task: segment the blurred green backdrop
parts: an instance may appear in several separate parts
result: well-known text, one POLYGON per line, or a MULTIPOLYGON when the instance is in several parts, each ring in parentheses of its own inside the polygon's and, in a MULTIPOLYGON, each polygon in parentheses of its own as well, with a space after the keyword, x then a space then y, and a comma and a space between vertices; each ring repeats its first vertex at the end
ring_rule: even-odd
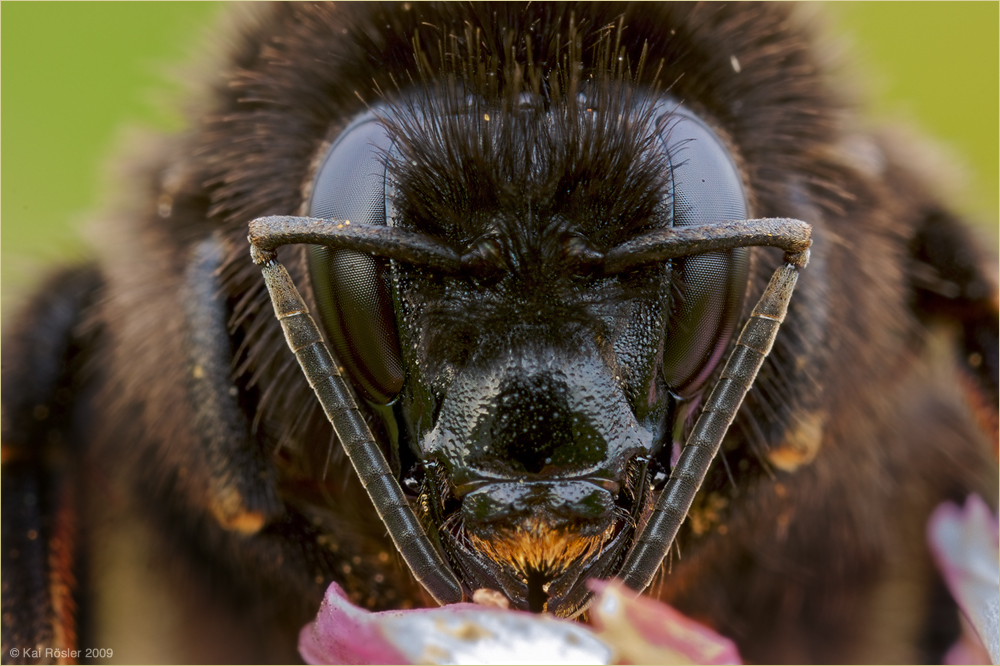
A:
MULTIPOLYGON (((100 205, 104 167, 121 127, 136 124, 168 130, 179 128, 180 87, 168 74, 175 63, 187 64, 200 45, 212 40, 211 29, 222 7, 215 3, 35 3, 5 2, 0 5, 2 32, 2 90, 3 164, 0 218, 3 230, 0 263, 3 296, 9 296, 36 280, 43 266, 67 255, 86 256, 76 229, 82 219, 100 205)), ((997 2, 846 2, 827 5, 831 31, 848 50, 871 95, 871 110, 875 118, 910 121, 938 139, 969 166, 971 181, 964 211, 977 216, 996 233, 998 205, 998 100, 1000 73, 998 69, 1000 6, 997 2)))

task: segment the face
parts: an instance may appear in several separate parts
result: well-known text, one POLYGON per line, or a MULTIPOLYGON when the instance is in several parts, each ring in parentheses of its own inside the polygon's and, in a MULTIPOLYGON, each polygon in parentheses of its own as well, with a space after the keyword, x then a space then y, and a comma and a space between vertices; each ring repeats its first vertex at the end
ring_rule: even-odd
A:
POLYGON ((646 232, 747 219, 749 205, 743 179, 726 144, 699 115, 667 95, 593 79, 583 82, 560 70, 570 90, 549 95, 513 89, 489 97, 469 91, 487 81, 468 82, 462 90, 407 91, 351 120, 322 153, 308 204, 309 216, 408 230, 445 242, 461 256, 461 270, 453 276, 399 262, 390 265, 355 251, 315 246, 309 251, 309 275, 325 333, 368 405, 380 405, 389 432, 397 433, 386 449, 425 509, 425 518, 471 586, 499 589, 524 608, 573 614, 586 597, 585 578, 615 573, 649 504, 656 475, 663 477, 683 443, 672 438, 697 406, 732 337, 748 286, 749 250, 707 253, 612 274, 603 267, 605 253, 646 232))

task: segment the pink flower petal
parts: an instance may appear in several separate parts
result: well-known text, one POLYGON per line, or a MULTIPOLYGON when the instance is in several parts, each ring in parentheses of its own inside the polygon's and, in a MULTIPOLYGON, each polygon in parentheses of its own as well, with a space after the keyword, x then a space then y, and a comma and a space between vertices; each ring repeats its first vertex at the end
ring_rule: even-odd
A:
POLYGON ((340 664, 412 664, 388 641, 383 638, 378 626, 370 621, 372 614, 351 604, 342 588, 333 582, 329 587, 322 603, 316 620, 301 630, 299 642, 299 650, 302 657, 309 664, 335 663, 340 664))
POLYGON ((591 620, 599 636, 615 650, 616 663, 667 664, 689 663, 696 664, 742 664, 736 645, 712 630, 686 617, 667 605, 646 597, 636 595, 617 582, 592 580, 588 583, 598 595, 591 607, 591 620))
MULTIPOLYGON (((952 595, 978 639, 986 649, 993 664, 1000 664, 1000 558, 998 542, 998 521, 982 498, 972 494, 962 509, 952 503, 944 503, 936 508, 928 522, 928 541, 932 553, 952 595)), ((961 656, 948 657, 963 659, 974 658, 963 652, 961 656)))
POLYGON ((473 604, 456 604, 438 608, 372 613, 351 605, 338 585, 331 584, 317 618, 300 633, 299 650, 304 660, 311 664, 330 663, 360 664, 365 663, 415 664, 419 663, 592 664, 610 664, 611 651, 586 626, 545 615, 539 615, 473 604))
POLYGON ((991 658, 974 630, 968 624, 966 620, 962 617, 962 632, 959 638, 948 650, 944 656, 943 663, 947 665, 986 665, 991 663, 991 658))
POLYGON ((317 618, 300 632, 299 650, 305 662, 313 664, 330 663, 358 664, 379 663, 413 664, 420 663, 480 663, 583 664, 638 663, 660 664, 693 663, 715 664, 740 663, 735 644, 663 604, 647 598, 637 597, 618 583, 590 581, 597 594, 591 609, 594 628, 573 621, 476 604, 456 604, 439 608, 372 613, 352 605, 337 584, 330 585, 317 618))

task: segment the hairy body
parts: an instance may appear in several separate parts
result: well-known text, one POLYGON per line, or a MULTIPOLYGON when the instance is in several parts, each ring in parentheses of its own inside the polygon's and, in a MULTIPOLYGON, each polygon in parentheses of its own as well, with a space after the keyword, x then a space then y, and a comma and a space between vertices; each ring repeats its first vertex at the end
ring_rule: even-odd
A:
MULTIPOLYGON (((735 640, 747 661, 912 662, 938 658, 957 635, 959 616, 925 552, 923 526, 934 505, 977 492, 996 504, 996 291, 968 230, 936 194, 901 138, 857 132, 853 113, 831 82, 809 33, 784 6, 693 6, 443 5, 417 3, 397 6, 272 6, 247 17, 187 133, 145 145, 128 161, 126 197, 106 219, 91 266, 60 273, 10 331, 4 366, 4 649, 21 641, 111 646, 126 661, 291 661, 298 629, 316 613, 324 587, 336 579, 356 602, 371 608, 403 608, 432 603, 401 561, 282 338, 246 241, 248 221, 262 215, 304 213, 322 157, 350 120, 394 91, 461 73, 463 63, 490 65, 509 88, 517 70, 549 77, 576 38, 582 68, 602 68, 598 53, 620 55, 629 65, 610 74, 638 89, 662 89, 700 113, 732 153, 755 217, 796 217, 813 225, 812 255, 773 351, 731 429, 670 555, 648 591, 735 640), (7 585, 31 550, 37 551, 23 583, 7 585), (217 256, 202 257, 206 239, 214 239, 217 256), (222 320, 221 336, 204 335, 222 320)), ((484 321, 450 312, 417 353, 422 367, 459 366, 468 349, 448 331, 477 331, 484 321)), ((757 295, 781 257, 769 250, 753 250, 747 293, 757 295)), ((464 173, 445 158, 433 177, 410 172, 411 191, 463 182, 464 173)), ((569 278, 555 262, 521 278, 526 290, 563 289, 569 278)), ((281 258, 299 284, 310 285, 305 253, 291 250, 281 258)), ((501 300, 488 322, 521 317, 515 303, 501 300)), ((377 437, 387 443, 390 428, 372 407, 366 417, 377 437)), ((434 207, 415 195, 405 202, 414 218, 434 207)), ((668 431, 690 430, 690 414, 674 415, 668 431)), ((595 157, 585 173, 615 173, 595 157)))

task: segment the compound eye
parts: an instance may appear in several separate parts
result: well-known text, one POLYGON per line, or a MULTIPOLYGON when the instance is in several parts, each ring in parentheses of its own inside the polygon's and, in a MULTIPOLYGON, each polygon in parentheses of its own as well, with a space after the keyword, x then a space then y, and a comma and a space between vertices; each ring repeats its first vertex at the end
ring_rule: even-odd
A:
MULTIPOLYGON (((366 254, 311 245, 308 251, 308 267, 320 321, 338 359, 347 370, 354 384, 369 402, 387 405, 399 394, 405 378, 400 352, 393 305, 385 265, 366 254)), ((343 220, 362 225, 386 225, 386 161, 393 142, 382 124, 370 111, 348 126, 330 148, 317 173, 309 203, 308 216, 343 220)))
MULTIPOLYGON (((741 311, 749 275, 749 249, 742 249, 691 256, 674 262, 674 303, 663 356, 664 379, 674 392, 683 397, 696 393, 720 361, 732 336, 741 311)), ((673 226, 688 226, 748 218, 748 204, 740 174, 729 152, 715 133, 691 111, 675 103, 656 120, 670 164, 673 183, 673 226)))

